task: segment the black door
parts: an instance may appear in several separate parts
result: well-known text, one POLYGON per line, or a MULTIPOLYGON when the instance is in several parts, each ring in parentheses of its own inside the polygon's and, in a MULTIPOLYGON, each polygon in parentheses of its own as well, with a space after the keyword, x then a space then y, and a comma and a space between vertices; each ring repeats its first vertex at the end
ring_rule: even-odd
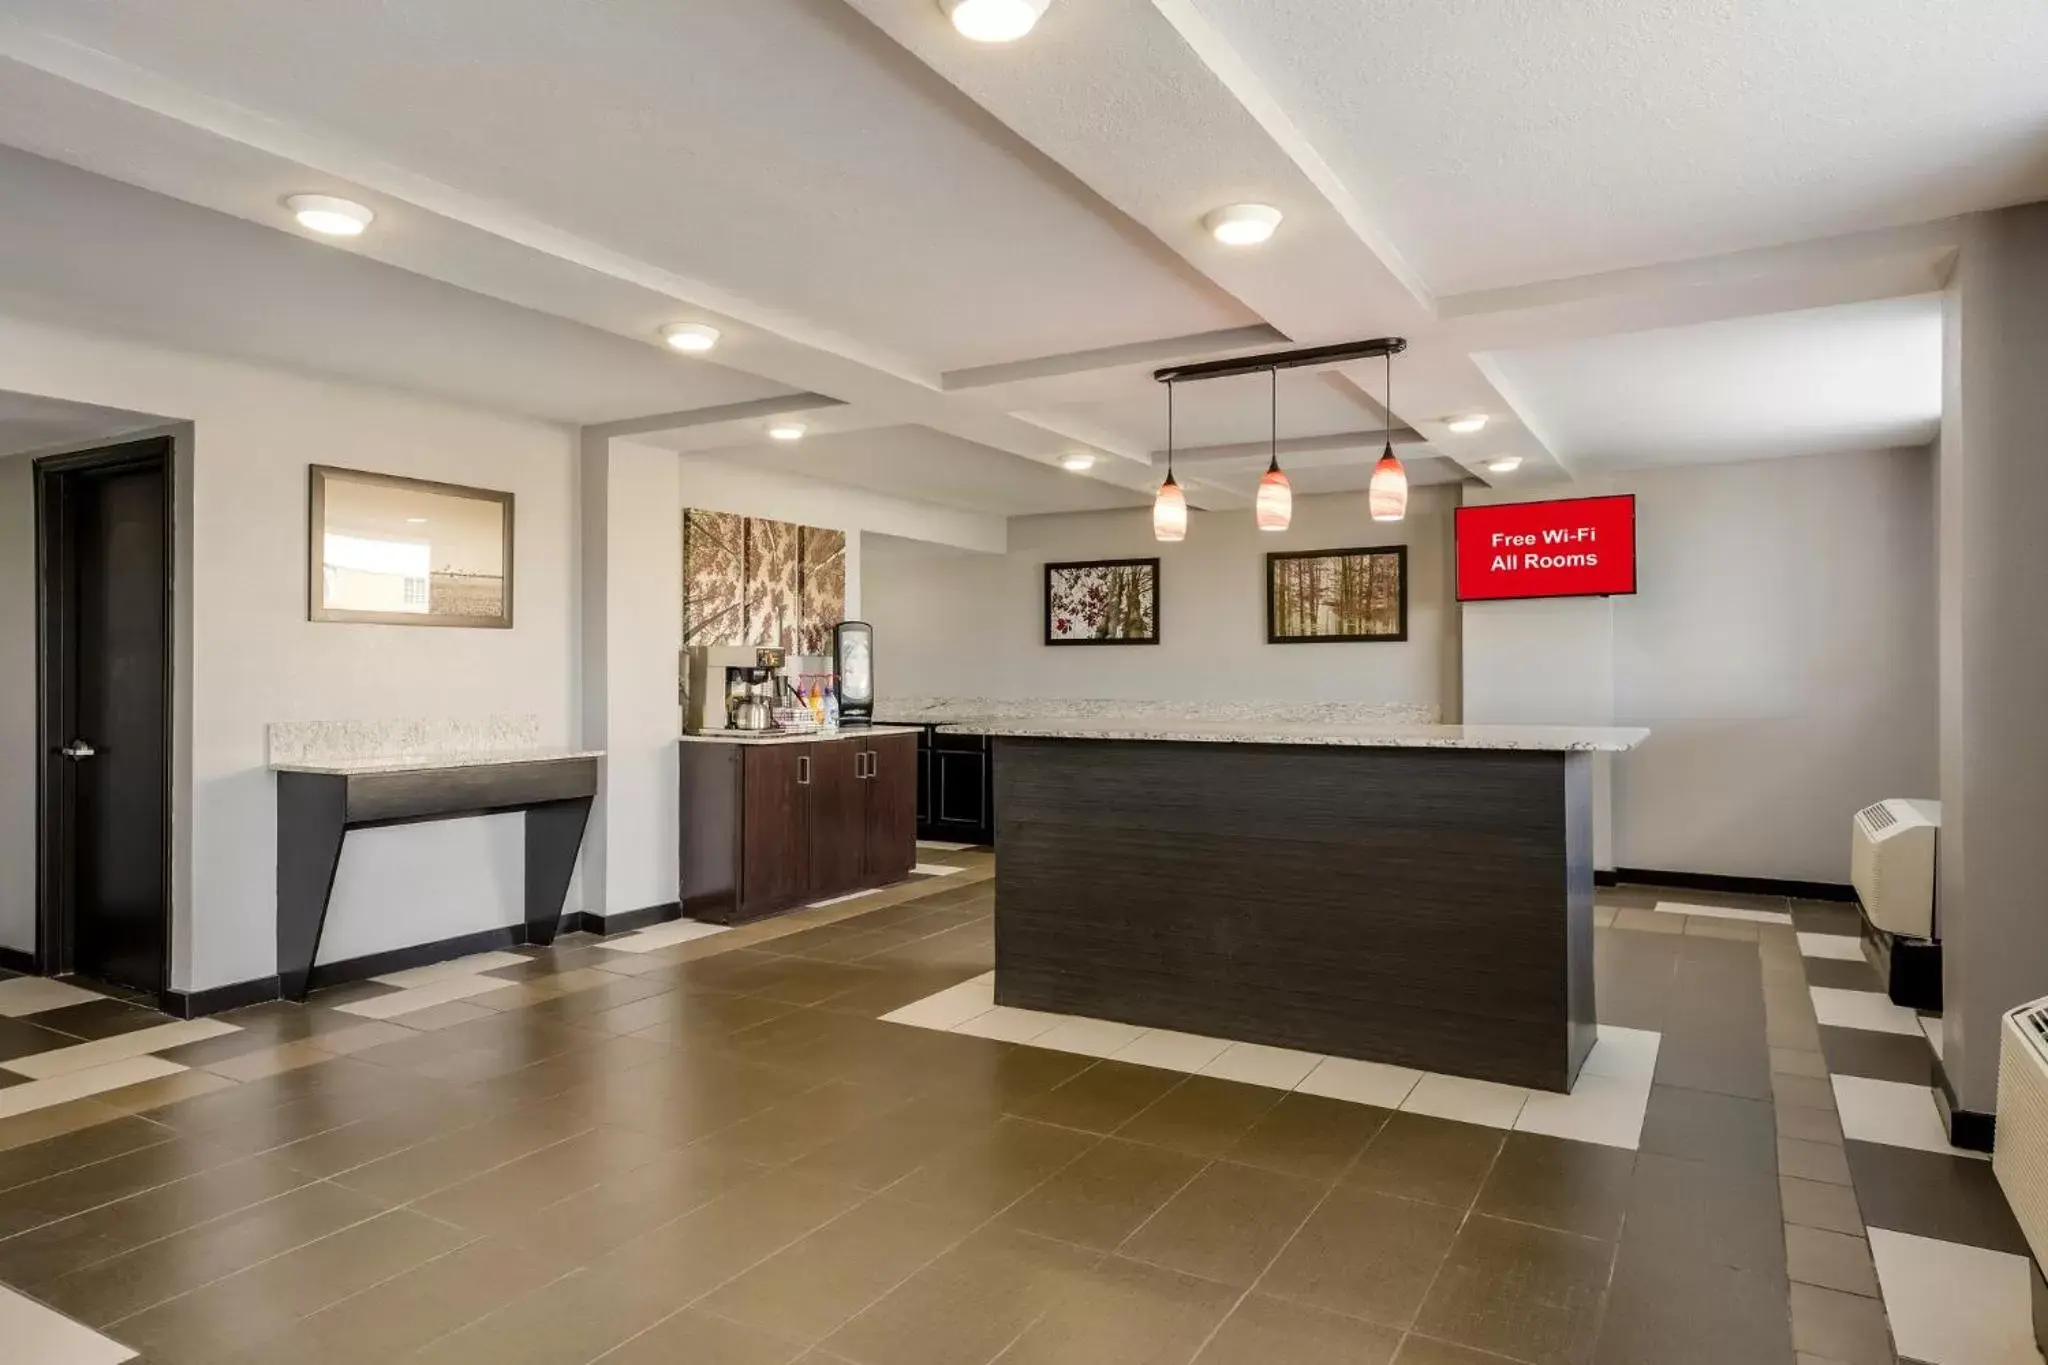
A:
POLYGON ((44 971, 73 971, 152 993, 166 987, 169 908, 167 857, 169 631, 168 442, 154 442, 39 464, 44 544, 45 787, 44 971))

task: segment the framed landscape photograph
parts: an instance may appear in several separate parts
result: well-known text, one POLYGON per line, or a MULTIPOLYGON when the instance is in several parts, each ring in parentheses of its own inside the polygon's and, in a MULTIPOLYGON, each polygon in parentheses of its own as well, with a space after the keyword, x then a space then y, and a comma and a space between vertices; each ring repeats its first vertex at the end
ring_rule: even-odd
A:
POLYGON ((514 496, 510 493, 323 466, 309 467, 309 619, 313 621, 449 627, 509 628, 512 624, 514 496))
POLYGON ((1406 568, 1406 545, 1269 553, 1267 557, 1267 643, 1400 642, 1407 640, 1408 598, 1406 568))
POLYGON ((1050 645, 1157 645, 1160 639, 1160 559, 1140 558, 1054 563, 1045 564, 1045 644, 1050 645))

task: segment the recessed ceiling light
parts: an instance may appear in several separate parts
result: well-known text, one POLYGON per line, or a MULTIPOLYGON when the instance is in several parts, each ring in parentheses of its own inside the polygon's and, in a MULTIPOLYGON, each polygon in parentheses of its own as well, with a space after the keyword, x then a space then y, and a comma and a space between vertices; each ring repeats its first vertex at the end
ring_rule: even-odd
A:
POLYGON ((1095 456, 1088 453, 1077 452, 1062 456, 1059 462, 1061 467, 1070 472, 1083 472, 1092 468, 1095 462, 1095 456))
POLYGON ((1522 456, 1502 456, 1488 461, 1485 466, 1489 472, 1503 474, 1513 472, 1519 468, 1522 463, 1522 456))
POLYGON ((794 442, 802 439, 807 429, 804 424, 796 422, 779 422, 769 427, 767 433, 770 438, 782 442, 794 442))
POLYGON ((1489 419, 1485 414, 1475 414, 1451 419, 1445 424, 1451 432, 1462 435, 1476 433, 1484 429, 1489 419))
POLYGON ((701 323, 674 323, 663 327, 661 333, 669 346, 680 351, 701 353, 710 351, 719 341, 721 334, 718 329, 701 323))
POLYGON ((429 518, 423 517, 406 517, 407 524, 420 525, 427 524, 429 518))
POLYGON ((358 236, 374 219, 373 211, 362 205, 342 198, 315 194, 301 194, 287 197, 284 203, 300 225, 310 230, 331 236, 358 236))
POLYGON ((940 0, 940 7, 948 16, 958 32, 973 41, 988 43, 1006 43, 1020 39, 1029 33, 1048 7, 1050 0, 940 0))
POLYGON ((1264 204, 1245 203, 1230 205, 1214 210, 1203 219, 1204 224, 1218 242, 1233 246, 1261 245, 1272 237, 1283 217, 1278 209, 1264 204))

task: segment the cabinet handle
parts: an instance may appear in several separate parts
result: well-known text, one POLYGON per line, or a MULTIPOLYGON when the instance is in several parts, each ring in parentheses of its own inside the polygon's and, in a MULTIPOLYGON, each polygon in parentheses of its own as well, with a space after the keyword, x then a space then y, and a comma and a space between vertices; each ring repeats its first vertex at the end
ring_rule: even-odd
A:
POLYGON ((865 754, 856 750, 856 776, 857 780, 864 780, 866 775, 865 768, 865 754))
POLYGON ((876 777, 878 766, 878 751, 867 751, 868 766, 867 774, 870 779, 876 777))
POLYGON ((811 762, 809 756, 799 756, 798 763, 798 785, 809 785, 811 778, 810 768, 811 762))

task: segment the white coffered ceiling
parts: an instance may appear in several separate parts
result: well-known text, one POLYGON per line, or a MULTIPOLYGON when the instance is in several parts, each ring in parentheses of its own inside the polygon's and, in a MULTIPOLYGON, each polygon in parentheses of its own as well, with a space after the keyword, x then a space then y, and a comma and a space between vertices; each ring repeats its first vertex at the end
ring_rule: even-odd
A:
MULTIPOLYGON (((1057 0, 1025 42, 988 49, 961 41, 931 0, 623 0, 388 0, 375 6, 132 0, 0 1, 0 247, 0 309, 401 386, 976 510, 1023 513, 1142 503, 1166 432, 1157 364, 1397 333, 1412 343, 1395 368, 1394 427, 1419 481, 1481 476, 1488 457, 1520 454, 1526 477, 1624 465, 1845 448, 1925 431, 1929 357, 1925 306, 1881 304, 1940 289, 1955 244, 1945 216, 2048 195, 2048 27, 2035 0, 1598 0, 1563 11, 1502 0, 1057 0), (347 244, 307 240, 278 204, 298 191, 346 194, 377 209, 372 231, 347 244), (1246 198, 1278 205, 1287 221, 1266 248, 1231 251, 1201 232, 1204 211, 1246 198), (667 352, 656 332, 671 320, 708 320, 726 333, 713 362, 667 352), (796 449, 766 443, 767 419, 801 411, 813 435, 796 449), (1495 418, 1480 436, 1450 436, 1443 420, 1473 410, 1495 418), (1844 355, 1897 384, 1845 383, 1844 355), (1085 476, 1054 468, 1077 448, 1099 456, 1085 476)), ((1356 487, 1385 436, 1378 364, 1282 376, 1280 439, 1303 490, 1356 487)), ((1265 385, 1240 379, 1181 391, 1181 448, 1255 443, 1269 430, 1265 385)), ((1242 504, 1260 463, 1243 454, 1186 466, 1195 502, 1242 504)))

